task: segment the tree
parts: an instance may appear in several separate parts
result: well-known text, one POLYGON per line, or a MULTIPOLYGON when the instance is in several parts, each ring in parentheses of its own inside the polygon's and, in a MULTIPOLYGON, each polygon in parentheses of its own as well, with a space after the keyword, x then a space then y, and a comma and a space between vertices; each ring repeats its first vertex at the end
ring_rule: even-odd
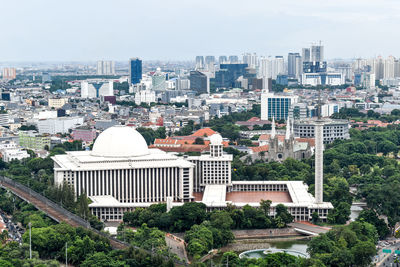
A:
POLYGON ((263 198, 260 202, 260 207, 263 211, 265 216, 269 216, 270 209, 272 202, 271 200, 263 200, 263 198))
POLYGON ((229 251, 223 254, 221 260, 221 264, 224 266, 238 266, 240 262, 240 260, 237 254, 233 252, 229 251))
POLYGON ((87 196, 85 192, 83 192, 78 198, 78 205, 77 207, 78 215, 84 219, 88 219, 90 215, 90 213, 88 205, 89 205, 87 196))
POLYGON ((275 209, 276 209, 276 217, 277 217, 281 218, 285 225, 293 221, 293 217, 292 216, 288 211, 286 207, 282 204, 278 204, 275 209))
POLYGON ((318 212, 315 212, 315 210, 312 214, 312 220, 313 224, 318 224, 320 220, 318 212))
POLYGON ((200 145, 204 145, 204 140, 201 138, 199 137, 198 136, 195 140, 194 144, 200 145))
POLYGON ((122 266, 121 267, 125 266, 124 262, 120 261, 116 261, 114 260, 109 256, 103 252, 98 252, 91 255, 84 260, 80 266, 83 267, 90 267, 94 266, 99 267, 107 267, 111 266, 116 267, 122 266))

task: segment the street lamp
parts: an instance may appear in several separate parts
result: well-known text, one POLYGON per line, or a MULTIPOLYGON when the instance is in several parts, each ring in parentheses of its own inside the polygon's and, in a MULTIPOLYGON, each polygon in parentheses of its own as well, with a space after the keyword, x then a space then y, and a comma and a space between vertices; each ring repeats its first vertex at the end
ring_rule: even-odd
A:
POLYGON ((29 243, 29 247, 30 259, 32 259, 32 251, 31 236, 31 222, 29 222, 29 240, 30 238, 29 243))

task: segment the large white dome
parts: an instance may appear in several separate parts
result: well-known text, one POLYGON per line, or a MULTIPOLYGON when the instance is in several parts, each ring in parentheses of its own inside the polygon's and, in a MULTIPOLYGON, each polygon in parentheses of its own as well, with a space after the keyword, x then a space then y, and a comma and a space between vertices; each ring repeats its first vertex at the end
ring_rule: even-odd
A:
POLYGON ((141 134, 131 127, 118 125, 119 126, 114 126, 107 129, 99 135, 94 144, 91 154, 92 156, 111 157, 132 157, 143 156, 149 154, 147 143, 141 134))

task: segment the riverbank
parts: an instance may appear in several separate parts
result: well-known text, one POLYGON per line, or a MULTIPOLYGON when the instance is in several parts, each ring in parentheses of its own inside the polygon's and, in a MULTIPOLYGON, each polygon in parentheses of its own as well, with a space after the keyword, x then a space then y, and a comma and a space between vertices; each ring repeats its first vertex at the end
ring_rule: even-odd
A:
POLYGON ((290 237, 284 237, 262 238, 238 239, 224 247, 220 248, 220 251, 223 253, 228 251, 241 252, 248 250, 261 249, 267 249, 271 247, 286 248, 291 248, 295 244, 306 244, 312 237, 300 236, 292 236, 290 237))

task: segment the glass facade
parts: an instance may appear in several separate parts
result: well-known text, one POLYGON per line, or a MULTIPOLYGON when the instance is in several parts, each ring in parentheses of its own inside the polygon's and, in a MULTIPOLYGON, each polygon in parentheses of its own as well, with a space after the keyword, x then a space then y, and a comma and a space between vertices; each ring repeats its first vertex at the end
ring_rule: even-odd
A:
POLYGON ((286 120, 289 114, 289 110, 291 105, 291 99, 289 98, 269 98, 267 99, 268 103, 268 118, 270 119, 274 117, 277 120, 283 119, 286 120))
POLYGON ((140 83, 140 82, 142 78, 142 60, 136 58, 130 60, 130 76, 129 76, 131 85, 132 84, 135 84, 140 83))

